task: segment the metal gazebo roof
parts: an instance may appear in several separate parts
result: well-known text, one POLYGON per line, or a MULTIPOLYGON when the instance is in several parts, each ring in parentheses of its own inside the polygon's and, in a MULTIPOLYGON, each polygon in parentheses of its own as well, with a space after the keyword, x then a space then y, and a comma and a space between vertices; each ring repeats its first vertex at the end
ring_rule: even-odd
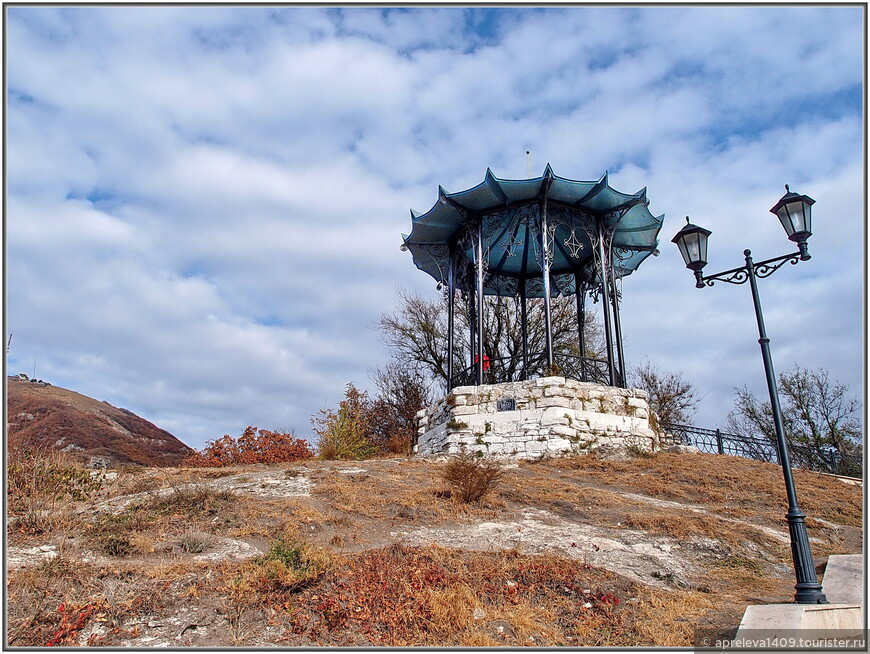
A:
MULTIPOLYGON (((551 286, 551 296, 574 293, 577 276, 591 283, 600 283, 600 269, 594 255, 596 237, 608 232, 611 251, 610 262, 618 276, 630 275, 650 254, 657 253, 658 235, 664 216, 654 217, 649 211, 645 188, 633 194, 622 193, 609 186, 607 172, 598 181, 578 181, 556 176, 548 163, 542 177, 520 180, 498 179, 488 168, 483 183, 464 191, 449 193, 439 186, 439 198, 430 210, 422 214, 411 210, 412 230, 410 235, 403 235, 404 247, 411 251, 415 265, 441 283, 446 283, 449 252, 460 253, 472 266, 474 261, 474 239, 465 235, 482 220, 485 243, 484 264, 487 273, 483 292, 488 295, 517 295, 518 286, 515 280, 539 281, 543 270, 540 249, 541 212, 546 203, 548 228, 552 245, 550 272, 555 283, 551 286)), ((522 284, 526 297, 543 297, 542 284, 522 284)))

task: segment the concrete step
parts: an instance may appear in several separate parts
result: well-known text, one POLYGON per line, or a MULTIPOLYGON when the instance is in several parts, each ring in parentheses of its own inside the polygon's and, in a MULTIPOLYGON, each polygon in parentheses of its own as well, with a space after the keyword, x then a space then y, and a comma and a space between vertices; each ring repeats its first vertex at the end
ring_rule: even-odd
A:
POLYGON ((823 590, 830 603, 825 605, 780 604, 748 606, 735 636, 735 642, 753 642, 760 639, 802 637, 818 640, 832 637, 864 639, 864 608, 863 556, 859 554, 849 555, 832 555, 827 563, 822 581, 823 590))
POLYGON ((864 599, 863 570, 863 556, 859 554, 849 555, 831 555, 826 565, 825 572, 822 579, 823 589, 830 603, 837 604, 863 604, 864 599))

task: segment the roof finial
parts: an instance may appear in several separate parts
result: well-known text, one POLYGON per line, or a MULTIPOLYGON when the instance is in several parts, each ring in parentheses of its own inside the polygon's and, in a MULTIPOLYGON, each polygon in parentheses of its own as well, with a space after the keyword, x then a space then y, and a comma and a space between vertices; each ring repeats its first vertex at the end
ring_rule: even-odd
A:
POLYGON ((531 178, 531 173, 530 154, 530 150, 526 150, 525 152, 527 160, 527 175, 530 180, 531 178))
POLYGON ((689 216, 686 216, 687 225, 688 224, 690 224, 689 220, 689 216))
POLYGON ((787 184, 785 184, 785 188, 787 192, 790 192, 789 185, 787 184))

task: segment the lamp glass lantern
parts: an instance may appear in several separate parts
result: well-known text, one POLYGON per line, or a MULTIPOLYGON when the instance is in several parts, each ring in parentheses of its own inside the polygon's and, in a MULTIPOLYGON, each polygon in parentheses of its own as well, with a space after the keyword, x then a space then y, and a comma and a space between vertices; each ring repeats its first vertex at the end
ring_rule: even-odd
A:
POLYGON ((707 263, 707 249, 708 237, 712 232, 706 229, 690 223, 688 217, 686 217, 687 224, 678 232, 672 240, 678 246, 687 268, 691 269, 697 272, 701 270, 707 263))
POLYGON ((804 243, 812 233, 811 214, 811 207, 815 201, 810 197, 793 193, 786 184, 786 193, 770 211, 778 217, 789 239, 798 244, 804 243))

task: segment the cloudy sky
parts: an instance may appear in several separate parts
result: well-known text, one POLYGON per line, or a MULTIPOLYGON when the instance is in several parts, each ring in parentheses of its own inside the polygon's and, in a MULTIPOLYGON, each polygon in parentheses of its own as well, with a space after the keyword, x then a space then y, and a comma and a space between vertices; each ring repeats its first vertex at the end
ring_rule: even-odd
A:
POLYGON ((659 257, 649 259, 624 283, 623 328, 629 364, 646 356, 666 370, 682 371, 704 397, 694 421, 699 427, 723 424, 736 385, 766 392, 748 286, 721 285, 697 291, 671 240, 687 216, 712 231, 708 272, 739 266, 747 246, 759 260, 792 250, 770 208, 784 192, 783 185, 816 198, 810 262, 787 267, 759 284, 776 367, 821 366, 863 396, 863 11, 854 7, 642 7, 479 8, 121 7, 6 7, 6 321, 13 338, 7 371, 31 375, 130 409, 195 446, 251 423, 310 434, 309 416, 339 400, 348 381, 367 388, 369 370, 389 357, 372 323, 394 305, 397 288, 436 296, 433 280, 415 269, 399 235, 410 230, 410 208, 425 212, 436 200, 438 183, 455 192, 480 183, 488 166, 500 178, 527 178, 527 149, 535 177, 550 163, 559 176, 591 181, 609 170, 611 186, 629 193, 646 186, 654 215, 665 214, 659 257))

